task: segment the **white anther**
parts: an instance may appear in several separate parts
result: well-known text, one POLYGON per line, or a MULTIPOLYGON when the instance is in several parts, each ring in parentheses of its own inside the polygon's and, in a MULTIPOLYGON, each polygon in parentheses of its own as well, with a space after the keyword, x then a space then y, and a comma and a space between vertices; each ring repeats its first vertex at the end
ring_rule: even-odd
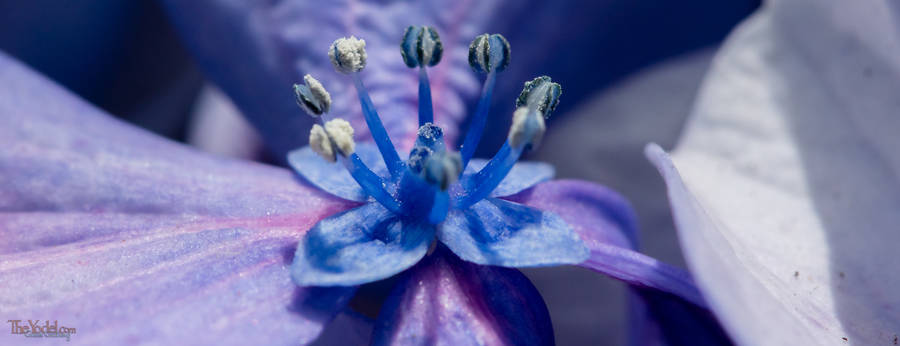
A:
POLYGON ((354 131, 349 122, 339 118, 328 121, 325 125, 325 131, 332 142, 343 156, 350 156, 355 150, 355 143, 353 139, 353 135, 354 131))
POLYGON ((309 88, 311 92, 315 99, 321 102, 324 114, 328 112, 330 108, 331 100, 330 94, 326 91, 323 85, 317 80, 309 74, 304 75, 304 81, 309 88))
POLYGON ((336 157, 331 142, 325 130, 322 126, 315 124, 310 131, 309 144, 312 150, 329 162, 336 162, 336 157))
POLYGON ((514 112, 511 126, 508 138, 510 145, 514 148, 519 148, 524 145, 529 144, 534 148, 538 146, 545 131, 545 125, 543 117, 536 111, 527 107, 520 107, 514 112))
POLYGON ((361 70, 366 66, 367 55, 365 49, 365 41, 352 36, 349 38, 340 38, 334 41, 329 50, 328 54, 331 61, 335 68, 338 72, 347 73, 356 72, 361 70))

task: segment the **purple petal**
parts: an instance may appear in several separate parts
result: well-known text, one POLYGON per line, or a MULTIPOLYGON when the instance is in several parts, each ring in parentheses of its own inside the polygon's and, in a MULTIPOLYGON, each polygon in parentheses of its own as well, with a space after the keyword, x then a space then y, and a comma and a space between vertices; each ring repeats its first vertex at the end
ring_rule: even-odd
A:
POLYGON ((467 261, 485 265, 492 265, 508 267, 525 267, 580 263, 587 258, 588 252, 580 237, 558 215, 516 203, 494 198, 487 198, 464 210, 452 209, 438 230, 438 238, 459 257, 467 261))
MULTIPOLYGON (((288 155, 288 162, 292 168, 310 183, 335 196, 349 200, 362 202, 368 200, 368 196, 350 174, 344 166, 338 163, 330 163, 314 152, 309 146, 291 151, 288 155)), ((376 146, 368 143, 358 143, 355 152, 366 165, 377 174, 383 177, 388 177, 387 169, 376 146)))
POLYGON ((544 183, 509 198, 524 204, 558 213, 584 240, 590 250, 590 257, 582 266, 630 284, 646 302, 652 317, 656 319, 667 341, 674 345, 682 344, 686 335, 707 335, 702 340, 716 344, 725 344, 729 342, 711 314, 706 309, 706 303, 689 274, 683 270, 669 265, 633 250, 635 237, 634 216, 626 200, 611 190, 592 183, 568 180, 558 180, 544 183))
POLYGON ((297 284, 303 286, 344 286, 357 285, 384 279, 400 272, 415 264, 425 255, 433 239, 434 227, 428 224, 407 222, 399 218, 376 202, 372 202, 327 218, 316 224, 299 242, 291 268, 292 277, 297 284))
POLYGON ((330 91, 333 101, 330 113, 349 120, 362 138, 369 137, 350 78, 335 72, 327 56, 327 49, 335 38, 354 35, 367 41, 368 63, 362 75, 385 126, 402 151, 411 147, 417 131, 417 73, 402 62, 398 43, 407 25, 432 25, 437 27, 445 48, 441 64, 429 69, 436 121, 444 130, 448 142, 453 142, 466 110, 461 95, 474 96, 479 90, 478 76, 469 69, 467 58, 469 41, 482 30, 472 27, 470 23, 487 23, 496 10, 491 2, 396 2, 384 3, 331 1, 327 2, 290 1, 286 2, 242 2, 209 0, 204 1, 168 1, 169 12, 186 42, 213 80, 234 99, 240 109, 263 134, 270 148, 281 154, 305 145, 305 133, 313 122, 298 109, 291 92, 291 85, 308 73, 316 77, 330 91))
POLYGON ((656 289, 671 293, 700 306, 705 306, 703 299, 687 272, 658 261, 631 249, 633 247, 627 239, 633 237, 634 217, 626 200, 611 190, 595 184, 585 182, 560 180, 540 184, 521 194, 509 198, 524 204, 558 213, 585 241, 590 251, 590 258, 581 265, 636 286, 656 289))
POLYGON ((547 309, 539 293, 526 277, 516 270, 498 267, 482 266, 461 260, 439 245, 436 252, 428 256, 402 277, 378 317, 373 341, 374 345, 503 345, 513 344, 524 345, 547 345, 553 343, 553 333, 547 309))
MULTIPOLYGON (((542 182, 547 181, 553 178, 555 174, 554 166, 541 162, 532 162, 526 161, 516 163, 506 176, 490 195, 492 197, 503 197, 515 194, 542 182)), ((487 164, 488 160, 480 159, 472 159, 466 169, 466 174, 473 174, 481 169, 487 164)))
POLYGON ((896 248, 900 241, 900 197, 898 178, 900 134, 896 90, 900 90, 900 33, 896 30, 900 12, 892 1, 827 1, 775 2, 739 27, 718 54, 702 88, 684 137, 673 155, 674 163, 657 147, 647 151, 665 179, 686 258, 711 307, 740 344, 832 344, 891 345, 900 328, 900 271, 896 248))
MULTIPOLYGON (((295 343, 314 339, 326 321, 343 306, 353 289, 321 290, 299 289, 290 281, 288 267, 291 252, 303 233, 322 217, 350 207, 346 202, 328 197, 312 187, 303 184, 287 170, 251 163, 208 156, 117 121, 0 53, 0 83, 7 86, 0 97, 0 174, 0 239, 0 307, 11 318, 52 318, 86 333, 74 335, 73 342, 86 344, 167 343, 205 344, 213 342, 243 344, 264 339, 268 343, 295 343), (240 331, 252 324, 262 333, 240 331)), ((20 339, 10 339, 4 344, 19 343, 20 339)), ((3 340, 14 337, 5 333, 3 340)))

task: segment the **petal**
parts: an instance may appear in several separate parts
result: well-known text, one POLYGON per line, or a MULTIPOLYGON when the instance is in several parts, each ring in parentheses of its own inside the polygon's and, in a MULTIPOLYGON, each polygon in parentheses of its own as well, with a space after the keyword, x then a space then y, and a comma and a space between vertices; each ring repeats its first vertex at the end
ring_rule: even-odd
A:
POLYGON ((896 29, 900 11, 890 1, 828 2, 805 1, 801 2, 776 2, 739 27, 717 56, 698 99, 684 138, 673 156, 674 164, 658 148, 647 151, 667 182, 670 199, 687 260, 717 316, 740 344, 795 344, 798 340, 810 344, 838 344, 846 339, 853 344, 891 344, 900 329, 900 272, 886 268, 897 268, 896 244, 900 244, 900 233, 895 231, 900 223, 900 186, 898 182, 900 134, 896 90, 900 90, 900 36, 896 29))
POLYGON ((332 345, 336 346, 363 345, 370 345, 374 327, 374 320, 348 309, 337 315, 332 322, 330 322, 322 333, 311 346, 323 346, 332 345))
POLYGON ((578 235, 556 214, 539 210, 519 204, 494 198, 488 198, 464 210, 453 209, 438 230, 439 239, 458 256, 465 260, 479 264, 512 267, 547 266, 551 265, 580 263, 587 258, 588 252, 578 235))
MULTIPOLYGON (((250 342, 291 343, 313 340, 331 316, 342 308, 353 289, 314 290, 298 288, 289 280, 288 260, 297 240, 320 218, 351 206, 300 182, 287 170, 241 161, 213 157, 154 136, 112 118, 0 53, 0 84, 16 86, 0 92, 0 174, 0 283, 0 307, 13 318, 52 318, 86 333, 73 336, 74 343, 95 344, 167 343, 186 344, 230 343, 245 344, 250 342), (247 333, 241 330, 254 323, 261 333, 247 333)), ((5 333, 0 344, 17 344, 22 340, 5 333)))
POLYGON ((405 222, 377 203, 373 202, 324 219, 313 227, 298 244, 291 269, 294 282, 302 286, 345 286, 362 284, 386 278, 400 272, 418 262, 426 252, 433 238, 433 225, 405 222))
MULTIPOLYGON (((615 192, 602 186, 586 182, 570 180, 558 180, 544 183, 509 198, 527 205, 558 213, 584 240, 590 251, 590 258, 579 265, 628 283, 643 301, 669 343, 676 345, 689 345, 693 342, 709 342, 713 344, 729 344, 728 339, 706 307, 705 300, 687 272, 633 250, 636 240, 634 215, 627 201, 615 192), (683 338, 698 335, 697 339, 683 338)), ((644 323, 639 319, 632 323, 644 323)))
POLYGON ((368 62, 362 76, 381 118, 396 144, 402 149, 411 148, 418 128, 415 118, 417 107, 417 74, 402 63, 398 43, 407 25, 424 24, 437 26, 446 49, 441 64, 429 69, 436 122, 444 128, 448 142, 453 142, 465 112, 462 95, 473 96, 479 92, 478 76, 468 68, 466 46, 478 30, 464 24, 459 18, 466 18, 466 22, 487 23, 496 9, 489 3, 397 2, 386 3, 358 2, 242 2, 208 0, 192 2, 167 1, 168 12, 188 45, 207 73, 235 102, 241 110, 260 131, 270 147, 279 156, 306 144, 302 135, 312 124, 312 119, 301 114, 291 94, 291 85, 308 73, 316 77, 329 90, 333 101, 330 113, 351 121, 361 138, 369 137, 351 79, 334 71, 326 53, 333 39, 353 35, 366 40, 368 62))
POLYGON ((262 139, 259 133, 242 115, 231 101, 223 92, 213 85, 207 84, 201 90, 194 103, 190 121, 187 131, 187 142, 193 146, 212 153, 237 158, 241 158, 249 160, 260 159, 264 153, 262 139))
POLYGON ((437 251, 426 258, 403 276, 386 302, 377 319, 373 345, 495 345, 514 344, 525 345, 553 345, 553 333, 547 309, 539 293, 526 277, 514 269, 478 265, 461 260, 439 245, 437 251))
MULTIPOLYGON (((329 163, 313 151, 309 146, 291 151, 288 155, 288 162, 292 168, 310 183, 335 196, 352 201, 367 201, 368 197, 344 166, 338 163, 329 163)), ((378 150, 374 145, 367 143, 358 143, 356 147, 356 152, 364 163, 377 174, 383 177, 387 177, 387 170, 378 150)))
POLYGON ((590 257, 581 265, 636 286, 657 289, 677 295, 688 301, 701 306, 705 306, 702 297, 687 272, 658 261, 633 250, 631 239, 635 239, 634 216, 627 201, 613 191, 601 186, 586 182, 570 180, 561 180, 540 184, 521 194, 509 198, 524 204, 559 214, 585 242, 590 251, 590 257))
MULTIPOLYGON (((538 183, 552 179, 555 174, 555 170, 553 166, 549 164, 541 162, 526 162, 517 162, 507 175, 495 189, 490 194, 491 197, 501 197, 513 195, 538 183)), ((481 169, 487 164, 488 160, 480 159, 472 159, 466 169, 466 174, 473 174, 481 169)), ((464 178, 459 181, 467 181, 464 178)))
MULTIPOLYGON (((308 342, 314 340, 333 314, 341 309, 353 293, 353 288, 310 289, 298 287, 291 282, 287 268, 290 251, 302 232, 292 221, 269 220, 186 220, 159 228, 141 227, 86 241, 0 256, 1 305, 5 314, 23 319, 50 316, 62 325, 76 328, 80 333, 71 337, 76 344, 127 344, 139 341, 145 343, 231 344, 308 342), (247 333, 243 328, 251 322, 258 333, 247 333)), ((111 228, 125 222, 95 215, 82 218, 70 218, 66 215, 38 215, 27 220, 18 220, 29 226, 13 228, 14 232, 47 231, 48 220, 65 226, 86 220, 84 227, 102 226, 111 228)), ((11 344, 18 343, 21 335, 3 335, 11 344)), ((142 220, 124 219, 142 225, 142 220)))

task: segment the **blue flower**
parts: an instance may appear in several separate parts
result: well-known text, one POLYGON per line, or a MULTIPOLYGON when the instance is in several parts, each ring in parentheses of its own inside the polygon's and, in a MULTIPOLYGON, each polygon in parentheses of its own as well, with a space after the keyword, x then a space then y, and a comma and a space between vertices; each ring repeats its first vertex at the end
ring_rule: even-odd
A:
POLYGON ((337 70, 345 72, 354 80, 366 120, 376 144, 354 145, 350 123, 331 117, 322 110, 330 107, 330 95, 318 81, 307 75, 305 85, 296 85, 298 103, 323 125, 315 125, 310 135, 311 145, 291 152, 287 159, 294 169, 311 183, 336 196, 365 204, 320 221, 300 240, 292 266, 292 277, 299 286, 357 285, 389 277, 415 264, 427 253, 435 238, 463 260, 483 265, 519 267, 577 264, 587 259, 589 252, 580 237, 556 214, 497 198, 513 195, 553 176, 552 166, 539 163, 515 164, 523 152, 536 145, 544 129, 544 118, 549 116, 559 100, 562 88, 547 77, 540 77, 527 83, 521 94, 507 142, 489 162, 470 158, 481 136, 497 75, 509 62, 510 46, 501 35, 481 35, 471 43, 469 55, 472 68, 488 74, 471 128, 458 154, 447 148, 441 128, 433 124, 430 88, 426 66, 436 65, 443 51, 437 32, 431 28, 410 26, 401 44, 407 65, 419 69, 419 128, 415 144, 405 159, 399 155, 380 121, 359 74, 365 64, 365 41, 356 38, 338 39, 328 51, 337 70))

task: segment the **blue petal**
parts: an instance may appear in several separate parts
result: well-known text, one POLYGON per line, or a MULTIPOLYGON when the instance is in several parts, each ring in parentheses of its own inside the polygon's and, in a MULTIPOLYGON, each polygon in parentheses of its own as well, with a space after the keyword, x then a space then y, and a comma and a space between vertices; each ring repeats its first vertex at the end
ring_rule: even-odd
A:
POLYGON ((462 259, 479 264, 512 267, 542 266, 579 263, 588 258, 588 251, 580 237, 558 215, 515 203, 489 197, 465 210, 452 210, 438 232, 438 238, 462 259))
MULTIPOLYGON (((503 197, 513 195, 537 184, 552 179, 555 174, 555 170, 553 166, 549 164, 541 162, 517 162, 504 179, 490 195, 492 197, 503 197)), ((472 159, 466 169, 465 175, 473 174, 480 170, 486 165, 488 161, 483 159, 472 159)), ((460 181, 467 181, 467 179, 460 179, 460 181)))
MULTIPOLYGON (((332 163, 328 162, 318 155, 308 146, 291 151, 288 155, 288 162, 293 169, 310 183, 335 196, 349 200, 362 202, 368 200, 368 196, 359 185, 351 176, 344 166, 338 163, 332 163)), ((368 143, 358 143, 355 151, 363 162, 378 175, 384 177, 388 176, 387 169, 376 147, 368 143)))
POLYGON ((554 338, 549 314, 540 294, 527 278, 515 269, 477 265, 462 261, 440 245, 434 254, 430 255, 403 276, 386 302, 376 322, 376 329, 372 340, 374 345, 552 345, 554 338))
POLYGON ((295 283, 301 286, 346 286, 362 284, 386 278, 400 272, 418 262, 427 251, 433 236, 433 227, 427 224, 409 223, 397 217, 377 203, 370 203, 360 207, 326 218, 314 226, 298 244, 291 269, 291 274, 295 283))

